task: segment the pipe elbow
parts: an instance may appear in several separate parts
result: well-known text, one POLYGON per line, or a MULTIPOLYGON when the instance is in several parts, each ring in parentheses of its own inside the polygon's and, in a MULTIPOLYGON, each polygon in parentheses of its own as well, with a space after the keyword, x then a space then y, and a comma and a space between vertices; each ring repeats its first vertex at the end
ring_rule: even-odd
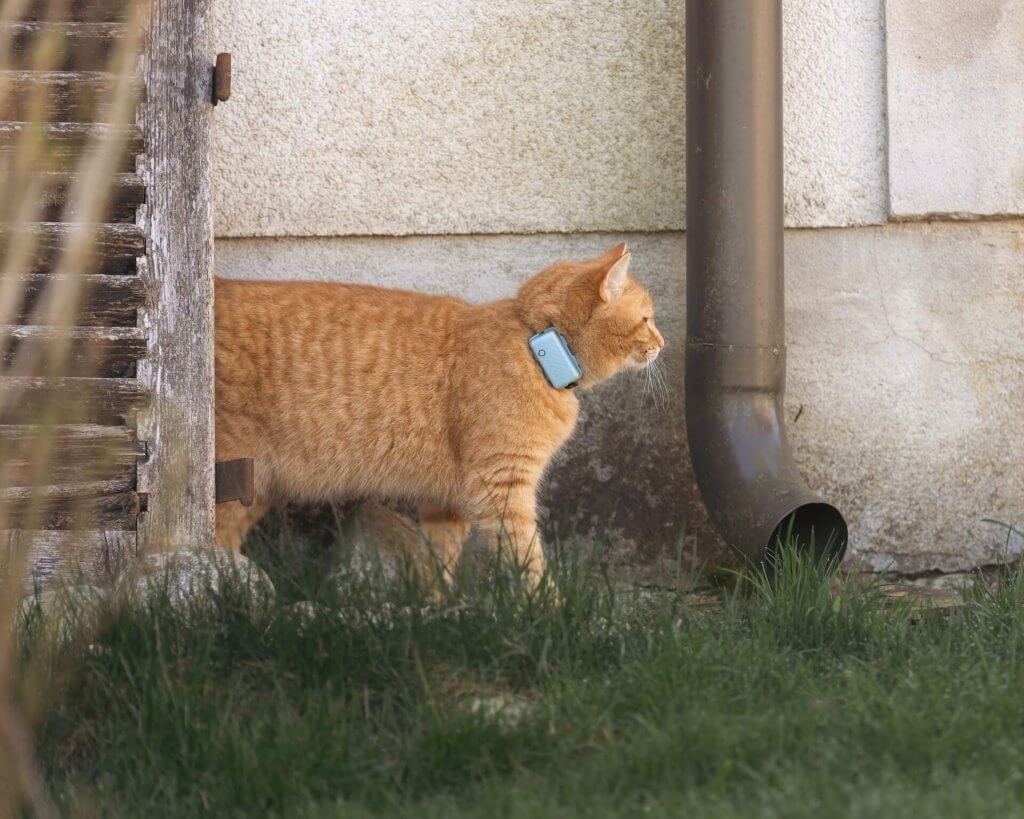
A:
POLYGON ((783 408, 785 353, 781 348, 744 348, 696 343, 688 345, 686 372, 686 415, 688 443, 700 492, 715 527, 727 544, 754 562, 770 561, 779 545, 789 540, 799 549, 810 551, 836 565, 842 559, 847 543, 847 525, 840 512, 809 489, 794 462, 787 436, 783 408))

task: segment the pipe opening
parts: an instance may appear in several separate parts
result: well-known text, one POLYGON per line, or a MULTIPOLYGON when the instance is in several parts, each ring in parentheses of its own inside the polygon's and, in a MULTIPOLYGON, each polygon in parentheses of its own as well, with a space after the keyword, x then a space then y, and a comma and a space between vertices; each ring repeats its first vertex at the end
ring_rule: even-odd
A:
POLYGON ((765 550, 766 560, 770 564, 785 547, 790 546, 799 553, 811 554, 814 558, 830 568, 836 568, 844 556, 848 535, 847 524, 838 510, 829 504, 821 502, 803 504, 782 519, 773 532, 765 550))

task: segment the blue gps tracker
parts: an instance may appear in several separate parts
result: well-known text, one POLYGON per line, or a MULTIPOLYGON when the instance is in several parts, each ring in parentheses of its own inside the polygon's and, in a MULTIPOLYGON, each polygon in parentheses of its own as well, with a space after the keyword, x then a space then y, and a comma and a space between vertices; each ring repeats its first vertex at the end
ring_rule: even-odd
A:
POLYGON ((553 326, 529 338, 529 345, 533 355, 551 386, 557 389, 572 387, 582 378, 583 372, 577 360, 571 351, 565 339, 553 326))

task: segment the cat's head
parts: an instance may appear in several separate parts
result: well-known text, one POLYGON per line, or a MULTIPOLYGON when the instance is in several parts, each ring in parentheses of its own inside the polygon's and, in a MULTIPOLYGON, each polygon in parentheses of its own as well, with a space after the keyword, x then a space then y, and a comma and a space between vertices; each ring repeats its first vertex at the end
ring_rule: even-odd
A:
POLYGON ((630 254, 624 242, 594 259, 579 263, 565 262, 556 264, 542 271, 519 289, 517 301, 521 315, 535 333, 553 326, 566 337, 584 372, 580 385, 586 387, 607 379, 625 369, 638 369, 647 366, 657 358, 665 343, 655 324, 655 312, 653 302, 647 290, 629 275, 630 254))

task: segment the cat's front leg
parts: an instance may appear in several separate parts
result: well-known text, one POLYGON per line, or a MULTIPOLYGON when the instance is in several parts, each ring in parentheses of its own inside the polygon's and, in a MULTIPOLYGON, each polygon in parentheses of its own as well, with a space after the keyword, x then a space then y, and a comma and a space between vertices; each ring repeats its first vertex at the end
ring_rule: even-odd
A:
POLYGON ((539 583, 545 571, 545 557, 536 521, 536 487, 523 479, 516 481, 486 482, 478 489, 473 506, 477 511, 474 522, 488 537, 492 544, 498 548, 507 544, 512 556, 523 570, 529 586, 534 589, 539 583))

